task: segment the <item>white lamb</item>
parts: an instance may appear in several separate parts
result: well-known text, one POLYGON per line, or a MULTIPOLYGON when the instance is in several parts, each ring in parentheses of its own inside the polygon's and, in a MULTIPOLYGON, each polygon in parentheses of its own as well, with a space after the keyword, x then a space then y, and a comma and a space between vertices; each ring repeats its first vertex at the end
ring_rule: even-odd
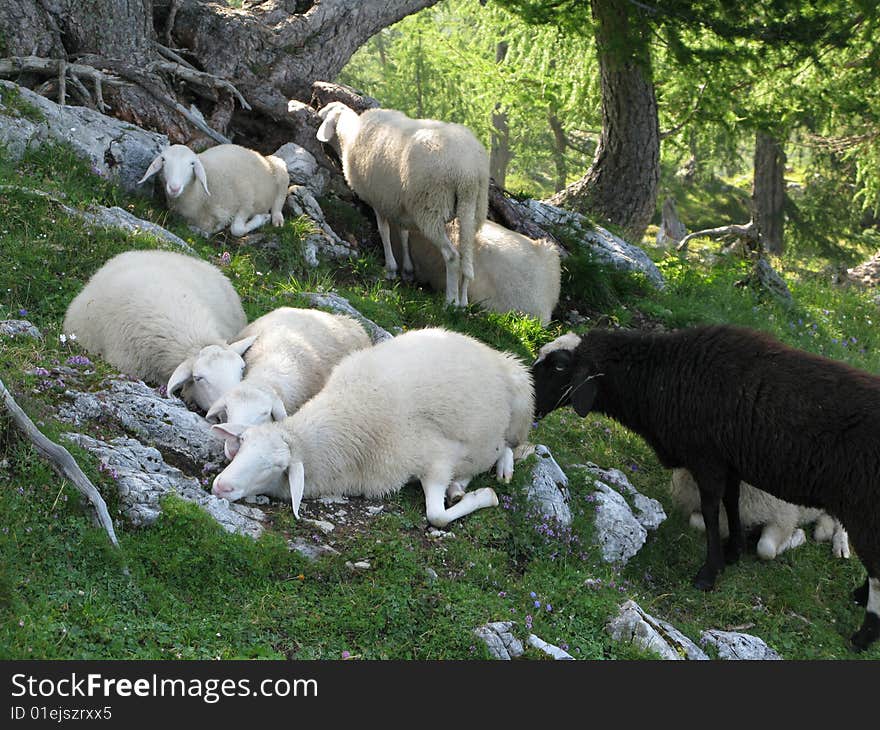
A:
MULTIPOLYGON (((798 526, 815 523, 813 537, 818 542, 831 542, 834 557, 850 558, 848 535, 840 523, 822 510, 803 507, 786 502, 742 481, 740 487, 740 515, 744 529, 761 527, 761 535, 757 547, 757 553, 762 559, 771 560, 786 551, 802 545, 806 540, 803 530, 798 526)), ((706 531, 700 509, 700 497, 697 485, 690 472, 685 469, 673 469, 670 494, 682 511, 690 515, 689 521, 693 528, 706 531)), ((726 538, 728 534, 727 520, 723 505, 721 505, 720 522, 721 537, 726 538)))
MULTIPOLYGON (((497 312, 520 311, 538 318, 545 327, 549 323, 560 294, 561 268, 559 251, 548 241, 534 240, 491 221, 487 220, 477 232, 475 240, 474 276, 469 288, 470 302, 481 302, 486 308, 497 312)), ((413 230, 408 239, 416 279, 438 290, 445 286, 444 261, 435 247, 417 232, 413 230)), ((394 252, 397 256, 401 248, 399 239, 396 234, 393 238, 394 252)))
MULTIPOLYGON (((241 356, 247 343, 227 344, 228 340, 244 327, 246 319, 239 297, 229 280, 213 265, 191 256, 165 251, 129 251, 111 258, 93 276, 68 307, 64 322, 64 332, 73 336, 89 352, 102 357, 125 374, 155 383, 168 384, 169 393, 192 377, 193 382, 185 394, 206 409, 216 398, 214 385, 203 380, 195 362, 206 363, 217 358, 229 360, 237 365, 236 383, 245 365, 241 356)), ((216 386, 230 388, 232 384, 221 383, 216 386)))
POLYGON ((340 156, 345 177, 352 190, 373 208, 383 245, 387 278, 395 278, 398 268, 391 246, 389 226, 393 221, 401 230, 404 276, 410 276, 413 269, 408 249, 409 230, 419 230, 441 253, 446 267, 446 301, 466 307, 468 300, 468 284, 474 277, 474 235, 486 219, 488 203, 489 162, 486 150, 469 129, 461 125, 428 119, 412 119, 398 111, 372 108, 359 115, 341 102, 332 102, 318 112, 323 121, 317 133, 317 138, 332 145, 340 156), (446 224, 454 218, 458 218, 460 235, 457 250, 447 235, 446 224))
POLYGON ((171 208, 206 235, 211 235, 229 226, 231 233, 236 236, 242 236, 270 221, 275 226, 283 225, 282 209, 288 193, 289 177, 286 163, 277 156, 265 156, 255 151, 233 144, 221 144, 197 154, 184 145, 173 145, 161 152, 151 163, 139 184, 162 170, 167 198, 171 208))
POLYGON ((467 336, 437 328, 412 331, 346 357, 332 372, 323 389, 296 413, 283 421, 247 428, 233 424, 214 425, 214 430, 226 438, 234 460, 214 479, 213 494, 233 501, 257 492, 290 499, 297 516, 302 498, 333 494, 379 497, 398 490, 412 477, 420 480, 424 492, 428 522, 439 527, 483 507, 497 506, 498 500, 491 487, 462 493, 471 478, 495 465, 498 479, 509 481, 513 471, 513 448, 525 441, 532 421, 533 392, 529 370, 512 355, 499 352, 467 336), (446 495, 460 500, 448 509, 443 505, 446 495))
POLYGON ((316 310, 281 307, 253 321, 239 333, 236 339, 255 339, 245 358, 247 367, 243 379, 219 398, 206 414, 209 421, 227 421, 248 426, 272 420, 281 420, 295 411, 320 390, 333 367, 347 354, 371 346, 371 340, 360 324, 350 317, 316 310))

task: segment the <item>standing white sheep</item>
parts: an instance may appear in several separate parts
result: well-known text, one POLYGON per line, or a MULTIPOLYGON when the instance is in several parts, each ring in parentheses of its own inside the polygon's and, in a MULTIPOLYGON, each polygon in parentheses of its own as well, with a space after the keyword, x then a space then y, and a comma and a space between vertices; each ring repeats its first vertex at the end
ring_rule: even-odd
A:
MULTIPOLYGON (((545 327, 549 323, 559 298, 561 283, 561 266, 559 252, 551 242, 534 240, 491 221, 487 220, 477 232, 475 240, 474 276, 469 289, 470 302, 481 302, 486 308, 497 312, 520 311, 538 318, 545 327)), ((433 289, 441 289, 444 284, 444 261, 435 247, 414 230, 409 237, 410 251, 416 280, 429 284, 433 289)), ((401 250, 399 236, 393 236, 395 255, 401 250)))
POLYGON ((253 150, 232 144, 221 144, 197 154, 184 145, 173 145, 161 152, 151 163, 139 184, 162 170, 166 194, 170 207, 203 233, 211 235, 229 226, 231 233, 236 236, 242 236, 270 221, 275 227, 283 225, 283 209, 290 183, 286 162, 275 156, 265 156, 253 150))
POLYGON ((360 115, 341 102, 332 102, 317 112, 323 121, 317 133, 318 140, 331 144, 340 156, 345 177, 352 190, 373 208, 384 249, 386 277, 395 278, 398 267, 392 250, 389 227, 392 222, 400 227, 404 276, 410 276, 413 269, 408 248, 409 230, 418 230, 439 250, 446 265, 446 301, 465 307, 468 302, 468 284, 474 277, 474 240, 476 232, 487 218, 488 202, 489 162, 487 151, 469 129, 461 125, 428 119, 413 119, 396 110, 370 109, 360 115), (454 218, 459 220, 459 239, 457 250, 447 235, 446 224, 454 218))
POLYGON ((165 251, 128 251, 113 257, 96 272, 68 307, 64 322, 64 332, 73 336, 89 352, 102 357, 125 374, 155 383, 168 384, 169 395, 180 385, 193 380, 184 394, 205 409, 219 396, 218 390, 230 387, 240 379, 244 364, 242 356, 249 342, 226 343, 246 325, 246 318, 238 295, 229 280, 213 265, 191 256, 165 251), (212 383, 203 379, 200 368, 217 359, 232 362, 233 382, 212 383))
POLYGON ((347 316, 327 313, 319 310, 283 307, 274 310, 253 321, 239 333, 236 340, 255 338, 245 357, 247 367, 243 380, 218 398, 206 415, 209 421, 226 421, 249 426, 272 420, 281 420, 295 411, 320 390, 333 367, 349 353, 371 346, 370 338, 359 323, 347 316))
MULTIPOLYGON (((784 501, 742 481, 740 485, 740 518, 744 528, 761 527, 761 534, 757 546, 757 553, 763 560, 771 560, 787 550, 800 546, 806 540, 801 526, 815 523, 813 537, 818 542, 831 542, 834 557, 850 558, 848 535, 840 523, 822 510, 804 507, 784 501)), ((691 473, 686 469, 673 469, 670 487, 670 493, 674 501, 683 512, 689 515, 690 526, 705 532, 698 486, 691 473)), ((726 538, 728 534, 726 512, 722 504, 719 523, 722 536, 726 538)))
POLYGON ((513 447, 525 442, 532 420, 533 394, 529 371, 512 355, 501 353, 467 336, 437 328, 412 331, 346 357, 333 371, 322 390, 286 420, 247 428, 234 424, 214 425, 214 430, 225 438, 233 460, 214 480, 213 494, 233 501, 257 492, 290 499, 297 516, 302 497, 341 494, 379 497, 398 490, 412 477, 420 480, 424 492, 428 522, 439 527, 480 508, 498 505, 497 497, 490 487, 463 494, 469 479, 495 465, 498 478, 509 482, 513 469, 513 447), (446 496, 462 495, 457 503, 448 509, 443 505, 446 496))

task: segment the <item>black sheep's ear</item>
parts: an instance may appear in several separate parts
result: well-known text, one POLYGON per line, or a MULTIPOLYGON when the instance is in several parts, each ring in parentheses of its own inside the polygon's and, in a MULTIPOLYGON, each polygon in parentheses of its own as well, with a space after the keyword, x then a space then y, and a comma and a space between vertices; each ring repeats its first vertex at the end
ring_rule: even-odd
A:
POLYGON ((591 410, 597 394, 598 388, 596 376, 591 376, 585 373, 577 374, 572 380, 571 404, 577 414, 584 418, 591 410))

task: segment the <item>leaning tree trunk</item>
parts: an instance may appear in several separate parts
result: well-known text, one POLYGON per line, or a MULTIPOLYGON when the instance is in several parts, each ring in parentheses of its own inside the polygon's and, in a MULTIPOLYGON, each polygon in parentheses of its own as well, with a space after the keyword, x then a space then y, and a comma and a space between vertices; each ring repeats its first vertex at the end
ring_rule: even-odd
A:
POLYGON ((760 239, 765 251, 779 256, 784 252, 784 221, 783 210, 785 199, 784 173, 786 156, 780 142, 771 135, 762 131, 756 133, 752 197, 753 209, 753 218, 759 230, 760 239))
POLYGON ((585 176, 549 199, 551 203, 573 209, 621 227, 631 240, 640 241, 654 212, 660 173, 659 162, 660 141, 657 103, 652 82, 646 24, 635 16, 638 4, 620 0, 591 0, 591 6, 596 25, 595 34, 599 60, 602 97, 603 129, 592 165, 585 176))
MULTIPOLYGON (((354 52, 379 30, 422 8, 435 4, 438 0, 267 0, 234 10, 223 1, 183 0, 0 0, 0 55, 57 59, 62 65, 56 75, 61 89, 43 88, 49 94, 64 91, 65 64, 72 61, 99 69, 117 85, 104 87, 104 99, 91 99, 94 107, 105 101, 112 114, 167 134, 175 142, 191 142, 200 135, 219 141, 234 135, 259 148, 274 149, 281 140, 290 141, 289 128, 297 123, 287 112, 287 99, 310 100, 312 81, 333 79, 354 52)), ((75 103, 89 103, 89 86, 72 73, 69 90, 81 97, 75 103)), ((18 60, 18 81, 33 80, 40 72, 28 70, 37 64, 18 60)))

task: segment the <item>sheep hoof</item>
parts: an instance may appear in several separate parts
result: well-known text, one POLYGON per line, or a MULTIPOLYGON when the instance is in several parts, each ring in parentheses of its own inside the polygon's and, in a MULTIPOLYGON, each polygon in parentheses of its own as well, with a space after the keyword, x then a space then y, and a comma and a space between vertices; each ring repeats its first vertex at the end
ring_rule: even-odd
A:
POLYGON ((398 275, 397 269, 386 269, 384 277, 387 280, 393 280, 397 279, 397 273, 398 275))
POLYGON ((698 589, 704 591, 710 591, 714 589, 717 572, 705 566, 703 566, 696 575, 693 581, 693 585, 698 589))
POLYGON ((859 651, 865 650, 875 641, 880 637, 880 616, 870 612, 866 612, 864 622, 860 628, 851 638, 851 642, 854 648, 859 651))
POLYGON ((278 227, 282 226, 284 222, 283 214, 279 212, 280 213, 273 213, 271 218, 271 222, 273 226, 278 227))
POLYGON ((737 563, 740 558, 742 550, 742 546, 741 542, 730 538, 725 545, 724 554, 724 560, 727 565, 732 565, 737 563))
POLYGON ((450 506, 455 504, 463 498, 465 494, 465 489, 459 482, 453 481, 447 489, 446 492, 446 500, 450 506))
POLYGON ((869 595, 869 586, 867 578, 863 585, 853 590, 851 595, 853 600, 856 604, 865 607, 867 603, 869 595))
POLYGON ((401 277, 404 282, 408 282, 410 283, 414 281, 414 271, 411 269, 407 270, 405 267, 402 272, 402 276, 401 277))

